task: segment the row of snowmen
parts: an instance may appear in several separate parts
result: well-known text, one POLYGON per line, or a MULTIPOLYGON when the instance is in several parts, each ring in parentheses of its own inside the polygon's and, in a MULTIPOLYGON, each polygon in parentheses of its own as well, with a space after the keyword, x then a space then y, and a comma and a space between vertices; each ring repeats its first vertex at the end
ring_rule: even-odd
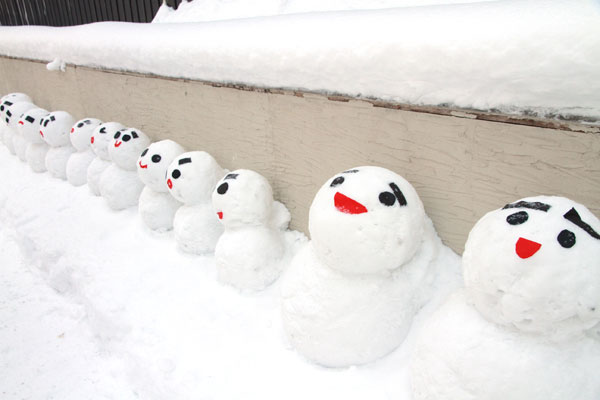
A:
MULTIPOLYGON (((309 213, 310 242, 292 257, 281 287, 282 319, 288 340, 299 353, 322 366, 339 367, 370 363, 388 354, 405 340, 417 312, 442 290, 455 290, 419 331, 409 367, 414 399, 561 399, 598 400, 600 394, 600 221, 584 206, 563 197, 541 196, 522 199, 486 214, 470 232, 462 259, 442 244, 415 189, 404 178, 384 168, 365 166, 343 171, 327 181, 316 194, 309 213), (461 266, 464 286, 458 284, 461 266)), ((87 184, 94 194, 103 196, 114 210, 137 205, 143 222, 153 230, 173 229, 180 248, 195 254, 214 252, 220 280, 241 289, 260 290, 278 278, 283 269, 286 251, 284 238, 290 215, 284 205, 273 200, 271 187, 264 177, 250 170, 225 171, 207 152, 188 152, 170 139, 152 143, 142 131, 113 122, 104 123, 91 117, 76 122, 66 111, 48 112, 34 106, 26 95, 14 93, 2 98, 3 142, 35 171, 44 171, 77 185, 87 184)))

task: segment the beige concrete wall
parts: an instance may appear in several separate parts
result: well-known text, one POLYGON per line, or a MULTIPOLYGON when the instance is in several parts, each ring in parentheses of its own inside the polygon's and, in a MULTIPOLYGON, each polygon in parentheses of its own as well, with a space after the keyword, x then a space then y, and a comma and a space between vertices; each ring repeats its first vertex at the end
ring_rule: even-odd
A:
POLYGON ((362 165, 378 165, 394 170, 411 181, 418 191, 443 240, 460 253, 472 225, 485 213, 521 197, 540 194, 565 195, 588 206, 596 215, 600 215, 600 128, 572 125, 562 130, 486 121, 470 114, 456 113, 466 118, 374 106, 372 102, 354 100, 337 102, 316 94, 272 93, 214 86, 206 83, 100 71, 81 67, 68 67, 66 72, 48 72, 42 63, 0 58, 0 93, 20 91, 30 94, 39 105, 50 110, 67 110, 77 118, 92 117, 117 121, 141 129, 156 139, 171 138, 192 149, 208 150, 226 169, 249 168, 264 174, 272 183, 276 196, 292 210, 294 228, 306 231, 309 206, 316 191, 330 177, 339 171, 362 165))

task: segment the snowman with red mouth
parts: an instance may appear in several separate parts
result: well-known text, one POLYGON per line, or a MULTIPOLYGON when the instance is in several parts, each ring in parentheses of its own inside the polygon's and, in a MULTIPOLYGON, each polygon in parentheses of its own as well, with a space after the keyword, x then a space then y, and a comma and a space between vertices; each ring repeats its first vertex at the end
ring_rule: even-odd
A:
POLYGON ((38 107, 32 103, 25 101, 13 102, 5 101, 4 120, 7 126, 6 125, 4 136, 5 143, 13 155, 16 154, 22 161, 26 161, 25 153, 27 144, 20 131, 18 128, 19 126, 20 116, 27 111, 38 107))
POLYGON ((351 169, 336 175, 319 190, 310 208, 309 226, 312 242, 295 257, 282 286, 282 311, 284 327, 289 341, 297 351, 309 359, 324 366, 339 367, 368 363, 388 354, 402 342, 410 329, 414 315, 433 295, 441 281, 439 277, 451 275, 458 270, 458 257, 442 244, 414 188, 402 177, 384 168, 368 166, 351 169))
POLYGON ((21 114, 15 114, 11 109, 17 102, 33 103, 30 97, 23 93, 11 93, 0 98, 0 138, 12 154, 15 154, 12 137, 14 136, 13 130, 9 126, 10 120, 14 118, 18 118, 21 114))
POLYGON ((139 177, 145 185, 139 199, 138 210, 142 220, 147 227, 156 231, 166 231, 173 228, 173 220, 176 212, 182 204, 170 194, 165 178, 167 174, 167 170, 171 162, 185 151, 183 147, 177 143, 171 140, 164 140, 153 143, 143 151, 138 159, 137 172, 139 177))
POLYGON ((600 221, 584 206, 563 197, 538 196, 520 200, 485 215, 473 228, 466 243, 463 261, 465 289, 458 291, 431 317, 418 340, 411 368, 414 399, 504 399, 551 400, 568 399, 591 400, 600 398, 600 286, 600 221))
POLYGON ((70 139, 71 143, 77 151, 71 155, 68 161, 66 169, 67 178, 68 182, 75 186, 80 186, 87 183, 87 171, 89 166, 95 158, 95 154, 91 147, 91 138, 96 128, 103 122, 98 119, 92 118, 84 118, 73 125, 70 132, 70 139))
POLYGON ((45 158, 49 149, 48 144, 44 141, 39 132, 42 119, 48 115, 48 111, 41 108, 33 108, 22 114, 18 122, 18 130, 26 142, 25 157, 28 164, 34 172, 46 172, 45 158))
POLYGON ((141 193, 144 187, 143 183, 139 178, 137 172, 137 164, 139 155, 151 142, 150 138, 139 129, 131 128, 127 128, 118 131, 113 135, 113 139, 108 143, 108 153, 112 163, 104 171, 101 176, 99 187, 101 196, 105 198, 110 208, 114 210, 122 210, 137 205, 141 193))
POLYGON ((285 248, 284 233, 290 220, 290 213, 282 203, 273 200, 272 188, 266 178, 254 171, 243 169, 239 169, 228 174, 218 183, 212 194, 212 202, 215 212, 226 230, 216 244, 215 257, 219 281, 243 290, 262 290, 278 278, 283 269, 286 250, 285 248))
POLYGON ((47 170, 53 177, 66 180, 66 169, 67 163, 70 157, 76 150, 71 144, 69 136, 71 128, 75 122, 73 116, 67 112, 63 111, 53 111, 41 120, 39 133, 50 147, 45 158, 45 165, 47 170))
POLYGON ((178 247, 185 252, 195 254, 204 254, 213 253, 219 236, 223 233, 223 229, 212 207, 211 200, 211 195, 216 183, 227 173, 211 155, 202 151, 193 151, 181 154, 171 162, 167 170, 166 179, 167 186, 171 195, 183 204, 176 212, 173 223, 173 229, 178 247))
POLYGON ((88 186, 93 194, 97 196, 101 196, 100 189, 100 181, 102 174, 111 164, 108 148, 116 132, 126 128, 125 126, 117 122, 106 122, 97 126, 92 133, 90 138, 91 150, 95 153, 95 157, 88 167, 86 175, 88 186))

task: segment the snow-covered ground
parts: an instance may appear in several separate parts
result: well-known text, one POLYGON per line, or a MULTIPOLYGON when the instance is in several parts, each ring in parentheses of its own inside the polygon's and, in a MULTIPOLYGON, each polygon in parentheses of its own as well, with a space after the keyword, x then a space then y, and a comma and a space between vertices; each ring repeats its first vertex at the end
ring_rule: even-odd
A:
POLYGON ((419 315, 405 344, 388 356, 370 365, 345 369, 328 369, 312 365, 286 344, 281 325, 278 283, 258 294, 243 294, 217 283, 213 257, 191 256, 178 252, 171 233, 157 234, 145 228, 135 208, 116 213, 109 209, 104 199, 92 196, 87 186, 74 187, 45 173, 37 175, 0 145, 0 266, 0 396, 3 400, 22 399, 253 399, 409 399, 406 367, 418 328, 439 302, 442 294, 419 315))
POLYGON ((0 54, 11 56, 84 65, 219 82, 335 93, 421 105, 443 105, 532 115, 577 117, 597 122, 600 116, 600 2, 596 0, 506 0, 457 3, 451 0, 425 1, 380 0, 368 8, 367 1, 347 0, 316 2, 264 0, 255 7, 241 6, 241 1, 211 0, 181 4, 179 11, 160 10, 158 21, 205 21, 196 22, 136 24, 111 22, 61 28, 37 27, 0 27, 0 54))

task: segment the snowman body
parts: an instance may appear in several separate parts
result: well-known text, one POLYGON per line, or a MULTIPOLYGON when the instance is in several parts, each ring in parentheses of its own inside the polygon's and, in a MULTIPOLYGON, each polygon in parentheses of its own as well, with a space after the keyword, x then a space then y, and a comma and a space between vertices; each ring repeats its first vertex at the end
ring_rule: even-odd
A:
POLYGON ((40 134, 40 122, 48 113, 48 111, 40 108, 33 108, 22 114, 19 120, 17 129, 25 142, 25 160, 34 172, 42 172, 46 171, 45 162, 45 158, 49 147, 40 134))
POLYGON ((25 152, 27 143, 23 137, 20 129, 18 129, 21 116, 29 110, 39 108, 32 103, 27 101, 18 101, 9 106, 6 106, 4 113, 6 116, 4 119, 7 125, 5 129, 4 138, 5 143, 11 152, 13 154, 17 155, 24 163, 26 160, 25 152))
POLYGON ((458 257, 441 243, 414 188, 404 179, 391 171, 377 167, 359 167, 340 174, 330 180, 319 190, 310 209, 309 226, 312 240, 293 260, 282 287, 282 313, 285 332, 291 344, 305 357, 323 366, 340 367, 371 362, 394 350, 404 339, 410 329, 414 315, 433 296, 441 278, 455 275, 458 268, 458 257))
POLYGON ((94 118, 85 118, 75 123, 72 127, 70 133, 70 139, 71 143, 77 152, 71 154, 66 166, 66 174, 68 182, 75 186, 80 186, 87 183, 87 171, 91 163, 96 156, 91 147, 91 138, 95 129, 103 122, 94 118))
POLYGON ((184 252, 196 254, 206 254, 214 252, 219 236, 223 233, 223 229, 213 209, 211 202, 211 194, 217 182, 224 176, 226 171, 220 167, 214 158, 204 151, 194 151, 181 154, 170 163, 167 172, 166 181, 171 195, 183 204, 176 212, 173 221, 173 230, 178 247, 184 252))
POLYGON ((241 169, 229 173, 217 184, 212 196, 213 208, 225 229, 216 246, 215 257, 219 281, 243 290, 262 290, 278 278, 283 270, 285 248, 283 235, 289 221, 285 216, 290 214, 282 203, 274 203, 271 187, 266 179, 254 171, 241 169))
POLYGON ((600 398, 600 383, 597 372, 600 367, 600 233, 600 222, 585 206, 561 197, 538 196, 521 200, 486 214, 473 228, 466 243, 463 261, 465 288, 454 295, 430 318, 418 340, 411 367, 412 388, 415 399, 482 399, 550 400, 566 399, 592 400, 600 398))
POLYGON ((170 194, 165 178, 169 165, 176 157, 185 152, 184 148, 172 140, 163 140, 152 144, 142 152, 138 160, 137 167, 137 172, 139 177, 145 186, 139 198, 138 211, 142 220, 146 226, 152 230, 159 231, 167 231, 173 229, 173 222, 176 212, 182 203, 176 199, 170 194))
POLYGON ((69 158, 76 150, 71 144, 69 136, 71 128, 75 122, 74 118, 68 113, 64 111, 56 111, 49 114, 41 120, 40 133, 45 141, 50 147, 46 155, 45 162, 46 168, 53 177, 66 180, 66 168, 69 158))
POLYGON ((96 196, 100 196, 100 181, 102 174, 111 164, 110 158, 108 152, 108 146, 118 130, 125 129, 125 126, 117 122, 107 122, 101 124, 95 128, 90 139, 91 147, 95 155, 95 157, 88 167, 86 175, 86 180, 91 192, 96 196))

